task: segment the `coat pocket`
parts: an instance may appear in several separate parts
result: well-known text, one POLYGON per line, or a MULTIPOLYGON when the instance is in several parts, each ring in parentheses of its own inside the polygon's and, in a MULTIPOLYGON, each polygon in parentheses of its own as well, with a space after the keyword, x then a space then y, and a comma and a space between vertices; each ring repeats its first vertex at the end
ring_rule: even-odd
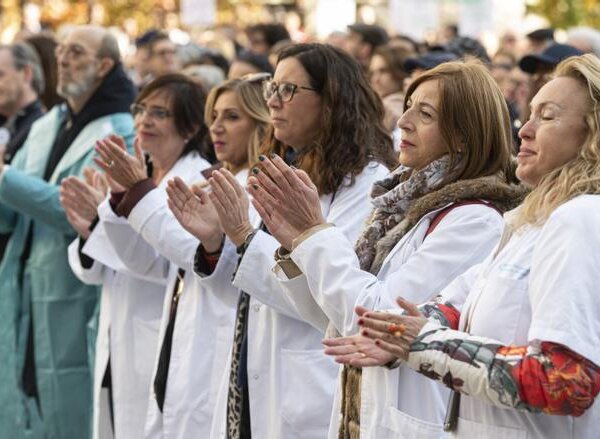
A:
POLYGON ((157 356, 157 350, 159 330, 161 322, 161 319, 153 320, 146 320, 134 317, 133 319, 134 347, 134 368, 137 374, 142 378, 144 382, 150 383, 154 366, 157 356))
POLYGON ((517 428, 496 426, 486 422, 485 424, 467 420, 459 417, 456 435, 457 438, 471 439, 475 438, 498 439, 528 439, 528 435, 526 431, 517 428))
POLYGON ((388 437, 392 431, 395 437, 409 439, 415 438, 424 439, 441 439, 450 437, 443 431, 441 425, 429 422, 416 418, 405 413, 392 406, 388 406, 383 414, 381 424, 381 430, 376 437, 388 437))
POLYGON ((281 374, 280 376, 281 414, 284 421, 292 430, 302 434, 305 438, 322 438, 327 436, 328 429, 338 374, 338 366, 330 359, 324 355, 322 350, 299 350, 281 349, 281 374))

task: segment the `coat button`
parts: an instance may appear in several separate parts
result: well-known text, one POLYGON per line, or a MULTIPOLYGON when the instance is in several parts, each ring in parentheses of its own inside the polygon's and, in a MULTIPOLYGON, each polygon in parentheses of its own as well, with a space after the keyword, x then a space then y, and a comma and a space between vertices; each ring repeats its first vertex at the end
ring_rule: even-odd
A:
POLYGON ((261 305, 257 305, 259 304, 253 306, 255 312, 259 312, 261 307, 261 305))
POLYGON ((259 375, 255 374, 254 376, 253 374, 253 379, 256 380, 260 379, 259 378, 259 375))

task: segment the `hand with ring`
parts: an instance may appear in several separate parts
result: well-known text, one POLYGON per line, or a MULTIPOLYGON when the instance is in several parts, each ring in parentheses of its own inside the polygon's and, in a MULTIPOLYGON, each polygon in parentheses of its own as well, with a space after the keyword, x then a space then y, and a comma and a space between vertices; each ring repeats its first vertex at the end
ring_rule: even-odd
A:
POLYGON ((122 137, 112 135, 104 139, 97 141, 95 150, 99 156, 93 159, 97 165, 105 172, 108 177, 126 190, 130 189, 137 183, 148 178, 144 154, 137 136, 134 142, 135 155, 131 155, 127 150, 126 145, 122 137))
MULTIPOLYGON (((382 366, 394 361, 396 357, 380 347, 373 340, 359 333, 351 336, 326 339, 322 342, 326 347, 324 353, 333 357, 337 363, 349 365, 356 367, 382 366)), ((362 316, 370 310, 360 306, 356 308, 357 315, 362 316)))
POLYGON ((404 311, 404 314, 394 314, 387 312, 381 312, 371 311, 363 313, 359 318, 358 323, 361 328, 360 334, 374 341, 377 346, 391 354, 403 360, 407 359, 410 352, 410 347, 420 332, 423 327, 427 322, 427 318, 420 312, 416 305, 398 296, 397 302, 404 311))

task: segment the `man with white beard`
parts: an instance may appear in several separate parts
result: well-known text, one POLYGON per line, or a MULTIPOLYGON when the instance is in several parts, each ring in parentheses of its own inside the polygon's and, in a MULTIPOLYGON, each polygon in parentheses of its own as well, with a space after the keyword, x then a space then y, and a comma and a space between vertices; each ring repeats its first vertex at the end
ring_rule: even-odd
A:
POLYGON ((89 326, 97 303, 98 289, 80 283, 72 273, 68 263, 67 248, 75 235, 59 202, 59 187, 61 180, 70 175, 81 175, 83 169, 92 163, 94 142, 113 133, 131 141, 133 134, 133 120, 128 110, 135 93, 133 85, 123 70, 116 40, 105 29, 89 26, 80 26, 71 31, 57 47, 58 75, 57 92, 66 99, 66 104, 59 105, 35 122, 23 146, 8 166, 0 159, 0 233, 12 233, 0 269, 0 404, 0 436, 8 438, 80 439, 89 437, 91 408, 91 360, 88 356, 88 345, 94 342, 94 330, 89 326))

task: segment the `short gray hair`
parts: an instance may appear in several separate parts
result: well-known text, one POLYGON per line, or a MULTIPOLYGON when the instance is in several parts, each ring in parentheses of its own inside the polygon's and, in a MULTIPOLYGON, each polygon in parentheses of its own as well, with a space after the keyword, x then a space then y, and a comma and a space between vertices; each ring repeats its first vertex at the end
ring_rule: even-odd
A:
POLYGON ((97 56, 99 58, 109 58, 113 60, 115 64, 119 63, 121 59, 120 52, 117 40, 113 35, 107 32, 102 38, 99 50, 98 49, 97 56))
POLYGON ((35 92, 39 95, 44 92, 45 82, 44 75, 40 59, 36 51, 30 44, 23 42, 18 42, 11 45, 6 45, 0 46, 0 49, 6 49, 11 52, 13 60, 13 65, 16 70, 23 70, 26 66, 30 66, 32 73, 32 78, 31 85, 35 92))

